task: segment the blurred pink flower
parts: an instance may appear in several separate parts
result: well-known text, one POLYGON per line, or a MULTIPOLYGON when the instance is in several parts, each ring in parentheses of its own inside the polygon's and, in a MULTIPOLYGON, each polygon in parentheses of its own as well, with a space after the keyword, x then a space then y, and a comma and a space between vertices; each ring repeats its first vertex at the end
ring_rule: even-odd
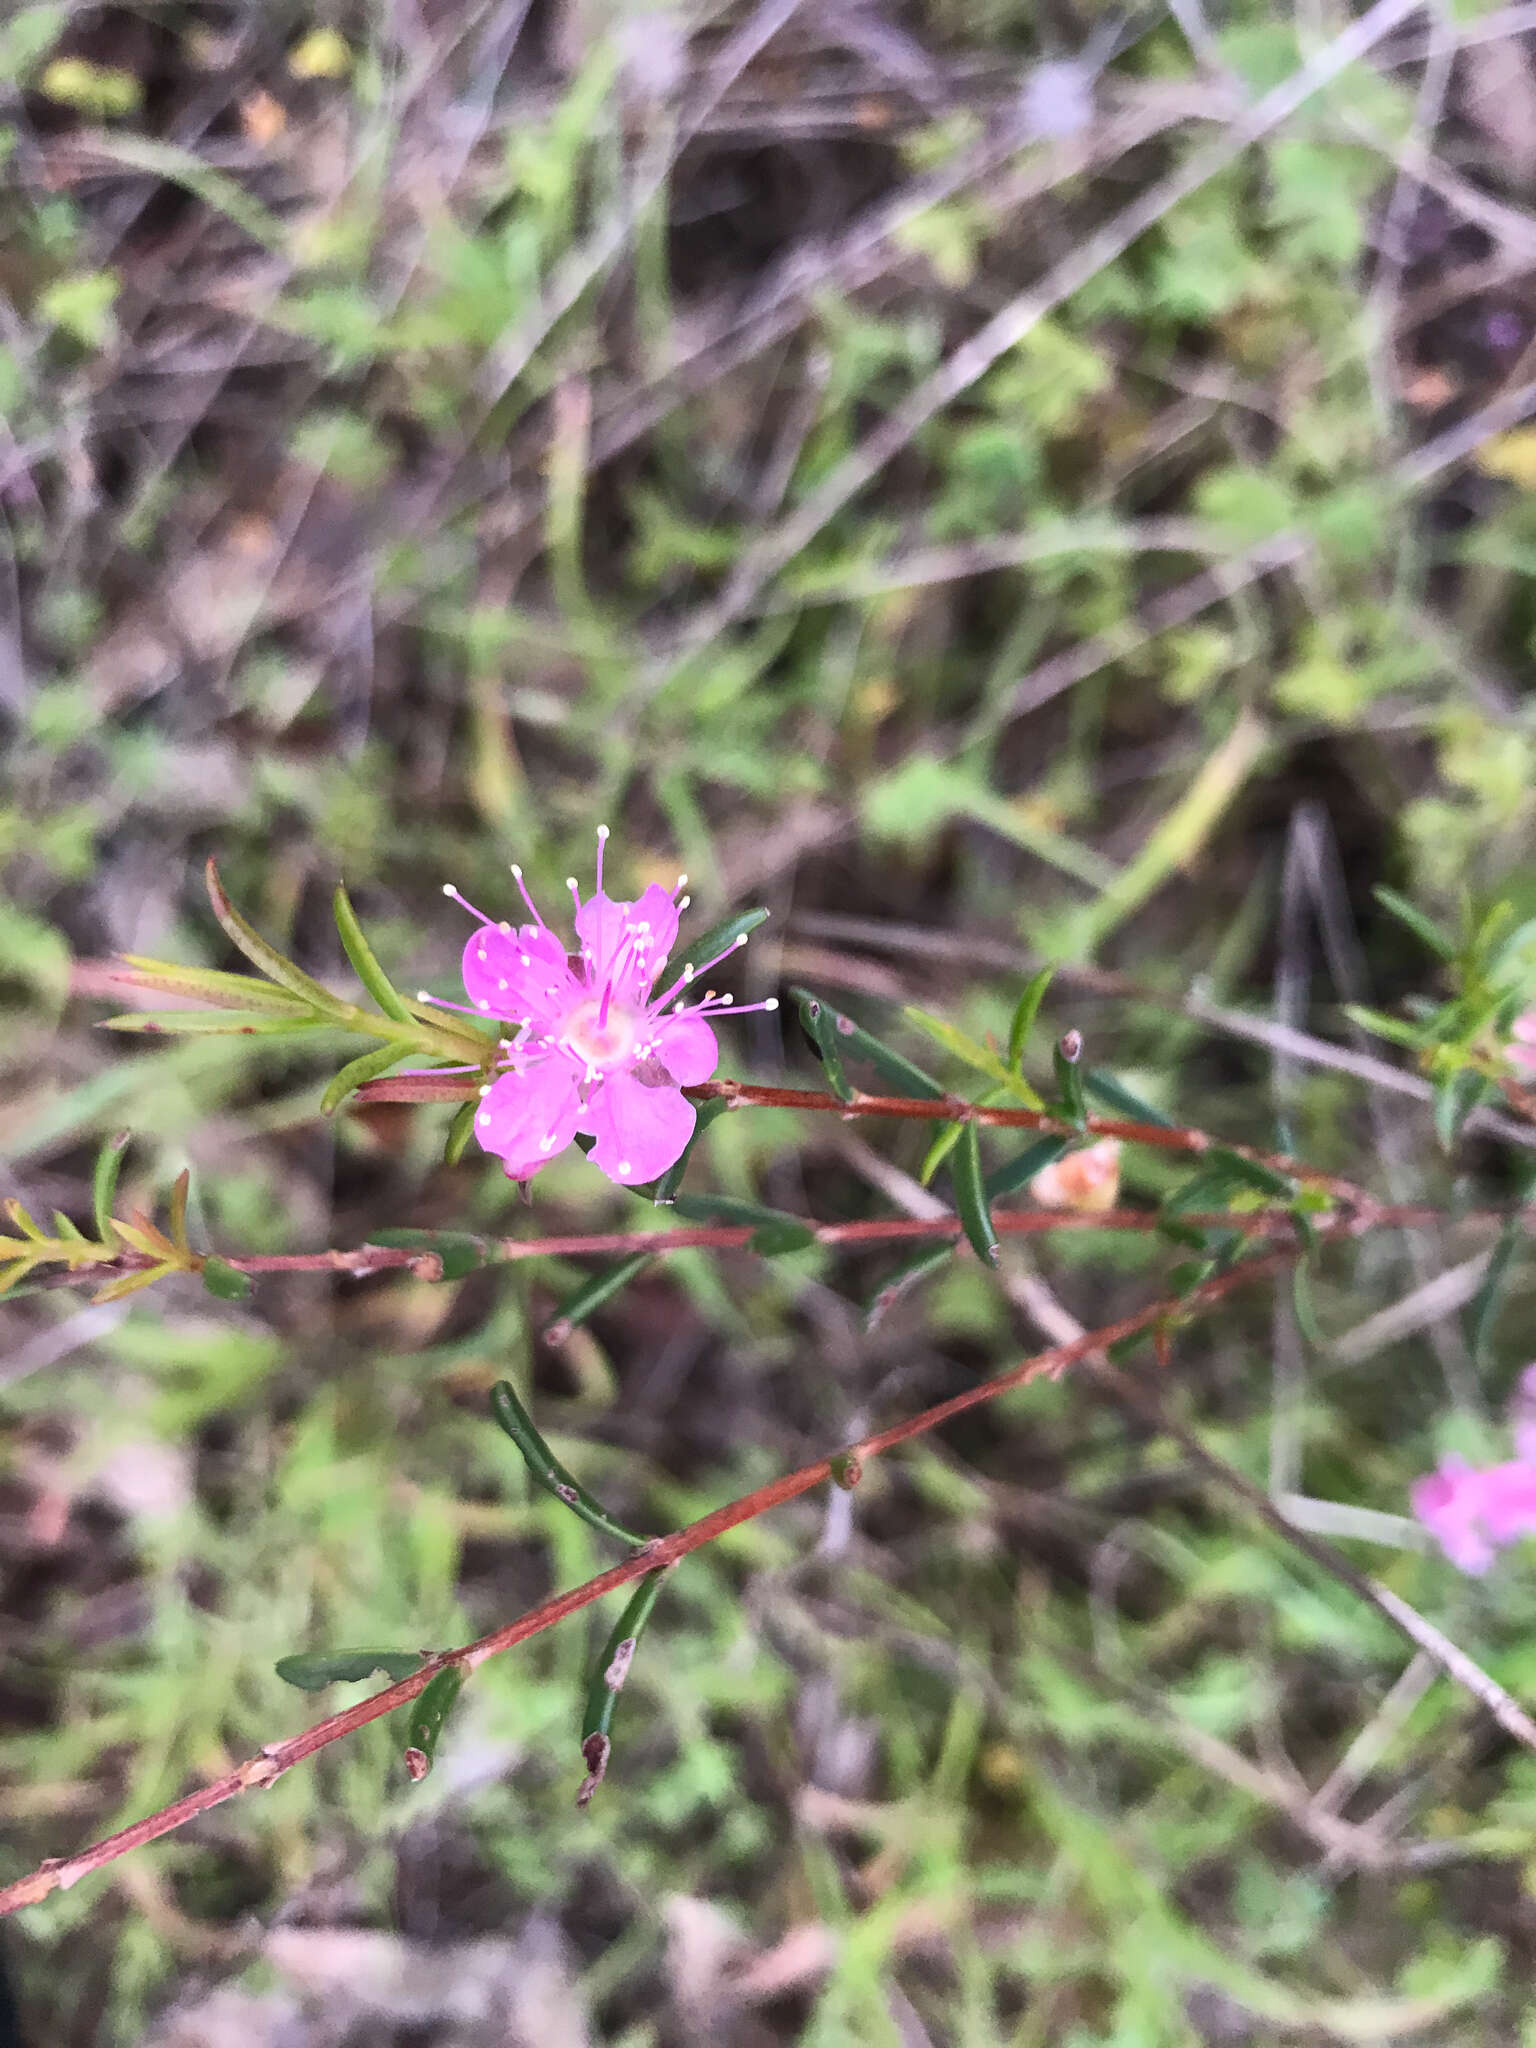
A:
POLYGON ((1536 1531, 1536 1365, 1531 1365, 1522 1375, 1510 1410, 1518 1456, 1491 1467, 1473 1468, 1457 1457, 1447 1457, 1435 1472, 1416 1482, 1409 1493, 1413 1513, 1433 1535, 1450 1561, 1469 1574, 1480 1575, 1490 1567, 1498 1549, 1536 1531))
POLYGON ((1513 1062, 1528 1069, 1536 1069, 1536 1009, 1523 1013, 1515 1019, 1510 1029, 1510 1044, 1506 1047, 1507 1057, 1513 1062))
POLYGON ((582 1132, 594 1136, 591 1161, 616 1184, 653 1181, 680 1157, 694 1129, 696 1111, 680 1090, 712 1077, 719 1054, 708 1018, 730 1007, 773 1010, 777 1000, 741 1006, 711 990, 691 1005, 668 1008, 702 971, 746 941, 744 935, 714 959, 689 964, 658 994, 655 988, 675 941, 684 875, 670 894, 653 884, 634 902, 614 902, 601 889, 605 827, 599 829, 595 891, 584 903, 574 878, 569 879, 579 951, 571 953, 541 917, 515 864, 512 871, 533 921, 519 926, 489 920, 449 885, 445 891, 482 922, 464 949, 463 974, 469 1013, 496 1017, 511 1028, 500 1044, 504 1071, 484 1089, 473 1127, 483 1149, 500 1158, 509 1177, 525 1181, 582 1132))

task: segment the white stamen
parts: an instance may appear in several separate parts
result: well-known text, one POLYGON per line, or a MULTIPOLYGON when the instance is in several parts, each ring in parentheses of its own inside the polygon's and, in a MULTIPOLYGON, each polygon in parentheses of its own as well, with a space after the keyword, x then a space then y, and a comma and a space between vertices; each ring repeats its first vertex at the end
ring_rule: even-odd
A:
POLYGON ((416 1001, 425 1004, 431 1003, 433 999, 429 992, 424 989, 419 989, 416 993, 416 1001))
POLYGON ((451 898, 456 894, 455 884, 447 883, 442 884, 442 893, 451 898))
POLYGON ((501 921, 498 926, 498 930, 504 935, 510 936, 512 928, 508 921, 501 921))
POLYGON ((617 1169, 618 1173, 622 1176, 626 1176, 630 1174, 632 1170, 632 1164, 628 1160, 619 1162, 617 1169))
POLYGON ((490 1091, 491 1084, 484 1084, 479 1088, 478 1093, 481 1098, 485 1097, 490 1091))
POLYGON ((477 1126, 484 1127, 490 1123, 491 1117, 489 1111, 482 1111, 476 1118, 477 1126))
POLYGON ((739 947, 747 943, 749 935, 744 932, 737 935, 733 943, 734 946, 739 947))
POLYGON ((605 839, 609 836, 610 829, 607 824, 601 824, 596 828, 598 838, 605 839))
POLYGON ((500 979, 498 982, 498 989, 501 991, 506 991, 509 985, 507 979, 500 979))
POLYGON ((573 876, 566 877, 566 886, 573 891, 578 889, 577 879, 573 876))
POLYGON ((686 909, 691 904, 691 894, 685 894, 679 899, 678 906, 679 911, 686 909))
POLYGON ((694 977, 695 970, 692 963, 687 963, 682 970, 682 977, 685 982, 690 982, 694 977))
POLYGON ((520 865, 514 862, 510 866, 510 871, 515 879, 521 880, 523 876, 523 870, 520 865))
POLYGON ((488 1012, 490 1007, 489 1000, 485 998, 478 999, 476 1007, 481 1010, 488 1012))
POLYGON ((769 1011, 776 1011, 779 1007, 779 999, 775 998, 766 999, 763 1005, 764 1010, 769 1011))
POLYGON ((547 1135, 539 1140, 539 1151, 547 1153, 554 1148, 555 1140, 552 1135, 547 1135))
POLYGON ((531 956, 525 952, 519 955, 520 963, 523 967, 527 967, 531 966, 531 956))

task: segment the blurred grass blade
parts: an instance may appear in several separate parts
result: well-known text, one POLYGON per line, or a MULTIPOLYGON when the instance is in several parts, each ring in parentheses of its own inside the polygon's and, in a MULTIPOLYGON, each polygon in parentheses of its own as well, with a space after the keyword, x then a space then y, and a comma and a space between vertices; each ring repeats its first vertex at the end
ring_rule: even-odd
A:
POLYGON ((998 1239, 991 1215, 981 1164, 979 1127, 972 1122, 965 1125, 955 1150, 951 1172, 957 1208, 968 1240, 984 1263, 995 1266, 998 1262, 998 1239))
MULTIPOLYGON (((868 1030, 808 990, 795 986, 789 992, 804 1016, 806 1004, 820 1004, 822 1018, 829 1021, 840 1054, 866 1059, 897 1094, 915 1099, 942 1100, 946 1092, 935 1078, 868 1030)), ((814 1038, 818 1034, 808 1023, 814 1038)))
POLYGON ((417 1652, 382 1649, 359 1649, 333 1652, 297 1653, 278 1660, 274 1668, 278 1676, 287 1683, 305 1691, 317 1691, 334 1682, 356 1682, 381 1671, 392 1681, 404 1679, 419 1669, 423 1657, 417 1652))
POLYGON ((555 1318, 547 1326, 544 1333, 550 1343, 563 1343, 574 1329, 586 1322, 592 1314, 614 1297, 650 1263, 655 1254, 643 1250, 595 1275, 568 1297, 555 1318))
POLYGON ((376 1048, 353 1059, 334 1076, 322 1095, 320 1108, 323 1115, 330 1116, 349 1095, 368 1082, 378 1078, 405 1056, 400 1046, 392 1044, 376 1048))
POLYGON ((493 1417, 518 1448, 534 1480, 596 1530, 634 1549, 648 1540, 621 1525, 590 1495, 557 1459, 537 1429, 510 1382, 498 1381, 491 1390, 490 1405, 493 1417))
POLYGON ((359 979, 385 1016, 408 1024, 414 1021, 412 1013, 385 974, 362 931, 344 884, 338 882, 333 899, 333 913, 342 944, 359 979))
POLYGON ((952 1242, 923 1247, 903 1261, 884 1279, 866 1307, 864 1321, 865 1331, 874 1331, 896 1302, 929 1276, 943 1267, 954 1254, 955 1246, 952 1242))
POLYGON ((412 1705, 407 1731, 407 1766, 414 1781, 424 1778, 431 1769, 443 1729, 463 1687, 465 1674, 459 1665, 448 1665, 434 1675, 412 1705))
POLYGON ((793 991, 800 1017, 813 1042, 832 1092, 844 1103, 852 1101, 853 1092, 843 1069, 839 1034, 831 1013, 819 998, 804 991, 793 991))
POLYGON ((1288 1202, 1295 1198, 1296 1188, 1293 1182, 1264 1164, 1225 1147, 1211 1147, 1202 1156, 1202 1165, 1206 1168, 1226 1175, 1231 1182, 1264 1194, 1276 1200, 1288 1202))
POLYGON ((289 990, 322 1014, 333 1017, 344 1014, 348 1006, 272 946, 234 909, 222 887, 214 861, 210 858, 206 865, 206 886, 216 917, 237 948, 273 982, 289 990))
POLYGON ((112 1215, 118 1181, 130 1133, 125 1128, 108 1137, 99 1148, 93 1169, 92 1182, 93 1213, 98 1241, 109 1246, 117 1240, 112 1215))
POLYGON ((644 1576, 615 1624, 597 1660, 584 1705, 581 1733, 581 1752, 589 1773, 578 1794, 577 1805, 586 1806, 605 1776, 611 1750, 611 1727, 618 1696, 627 1678, 638 1642, 655 1606, 666 1568, 660 1568, 644 1576))
POLYGON ((1055 966, 1048 966, 1035 974, 1026 984, 1015 1007, 1010 1025, 1008 1048, 1008 1065, 1017 1073, 1022 1073, 1022 1062, 1029 1035, 1033 1027, 1042 1001, 1054 976, 1055 966))
POLYGON ((1514 1214, 1503 1225, 1478 1289, 1466 1312, 1466 1341, 1474 1363, 1480 1367, 1487 1363, 1514 1253, 1525 1231, 1525 1218, 1514 1214))
POLYGON ((178 1251, 184 1254, 190 1253, 186 1224, 186 1216, 190 1187, 190 1169, 182 1169, 173 1183, 168 1202, 169 1233, 172 1242, 178 1251))

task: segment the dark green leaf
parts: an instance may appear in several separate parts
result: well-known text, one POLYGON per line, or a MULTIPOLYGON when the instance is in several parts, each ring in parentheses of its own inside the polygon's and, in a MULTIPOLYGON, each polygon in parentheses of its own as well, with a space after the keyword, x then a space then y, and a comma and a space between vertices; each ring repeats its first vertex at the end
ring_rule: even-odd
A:
POLYGON ((338 882, 333 899, 333 909, 338 931, 349 959, 360 980, 384 1014, 402 1023, 413 1023, 412 1014, 404 1000, 392 986, 363 934, 344 884, 338 882))
POLYGON ((1347 1018, 1369 1032, 1414 1050, 1421 1050, 1430 1040, 1430 1035, 1423 1025, 1407 1022, 1385 1013, 1356 1004, 1346 1004, 1343 1011, 1347 1018))
POLYGON ((1282 1201, 1290 1201, 1296 1193, 1295 1184, 1263 1163, 1226 1147, 1212 1147, 1202 1155, 1203 1170, 1225 1174, 1232 1183, 1250 1188, 1282 1201))
POLYGON ((289 1684, 306 1691, 317 1691, 334 1682, 353 1682, 367 1678, 377 1671, 383 1671, 391 1681, 400 1681, 418 1670, 422 1660, 419 1653, 384 1649, 363 1649, 323 1653, 301 1653, 281 1658, 275 1666, 276 1674, 289 1684))
POLYGON ((956 1248, 951 1242, 923 1247, 901 1263, 882 1282, 866 1308, 864 1322, 866 1330, 873 1330, 901 1297, 947 1263, 956 1248))
POLYGON ((985 1191, 989 1200, 994 1200, 1024 1185, 1068 1150, 1073 1141, 1066 1135, 1056 1134, 1042 1137, 1034 1141, 1012 1160, 999 1167, 985 1177, 985 1191))
POLYGON ((112 1221, 112 1210, 124 1153, 130 1138, 128 1130, 120 1130, 103 1141, 94 1163, 92 1184, 93 1210, 98 1242, 109 1245, 116 1241, 112 1221))
POLYGON ((1173 1121, 1128 1088, 1116 1077, 1101 1070, 1085 1069, 1082 1078, 1085 1093, 1106 1109, 1126 1120, 1145 1123, 1162 1128, 1174 1128, 1173 1121))
POLYGON ((659 1568, 642 1578, 607 1639, 595 1665, 584 1706, 581 1734, 581 1750, 588 1774, 578 1795, 578 1804, 586 1806, 605 1774, 611 1750, 611 1727, 618 1696, 626 1680, 638 1641, 648 1622, 659 1593, 664 1570, 659 1568))
MULTIPOLYGON (((407 1746, 420 1752, 428 1769, 432 1763, 444 1725, 463 1687, 465 1674, 460 1666, 449 1664, 435 1674, 412 1705, 408 1726, 407 1746)), ((418 1767, 411 1775, 425 1775, 425 1770, 418 1767)))
POLYGON ((404 1057, 399 1045, 385 1045, 358 1056, 338 1071, 326 1088, 321 1099, 321 1113, 330 1116, 349 1095, 367 1083, 380 1077, 404 1057))
POLYGON ((1381 906, 1414 933, 1430 949, 1448 962, 1456 957, 1457 943, 1423 912, 1392 889, 1378 885, 1372 891, 1381 906))
POLYGON ((1046 967, 1037 972, 1026 984, 1015 1007, 1010 1026, 1008 1049, 1008 1064, 1017 1072, 1021 1072, 1024 1052, 1042 1001, 1055 972, 1055 967, 1046 967))
MULTIPOLYGON (((819 1003, 823 1020, 829 1024, 840 1056, 866 1059, 897 1094, 915 1099, 942 1100, 946 1091, 934 1077, 862 1026, 808 990, 793 986, 789 992, 805 1016, 807 1005, 819 1003)), ((820 1050, 821 1039, 808 1020, 807 1025, 820 1050)))
POLYGON ((714 961, 728 952, 739 948, 749 934, 765 922, 770 913, 766 908, 759 907, 740 913, 709 928, 690 942, 683 958, 702 972, 706 963, 714 961))
POLYGON ((742 1198, 717 1195, 678 1196, 674 1205, 678 1216, 687 1221, 705 1224, 716 1222, 739 1225, 770 1226, 788 1223, 802 1224, 802 1220, 780 1210, 742 1198))
POLYGON ((713 1121, 726 1112, 729 1105, 723 1098, 712 1098, 698 1106, 694 1129, 681 1155, 652 1186, 651 1198, 657 1206, 671 1206, 676 1200, 683 1176, 697 1142, 713 1121))
POLYGON ((547 1326, 545 1335, 551 1342, 561 1343, 603 1305, 620 1292, 651 1260, 653 1253, 641 1251, 594 1275, 573 1293, 562 1305, 557 1316, 547 1326))
POLYGON ((818 1243, 815 1229, 796 1218, 786 1217, 763 1225, 755 1231, 748 1241, 747 1248, 762 1257, 774 1257, 807 1249, 818 1243))
POLYGON ((819 998, 801 991, 796 993, 795 998, 801 1019, 814 1044, 832 1092, 844 1103, 852 1100, 853 1091, 844 1074, 839 1037, 832 1014, 819 998))
POLYGON ((1292 1276, 1292 1301, 1297 1327, 1306 1343, 1315 1350, 1322 1350, 1327 1342, 1316 1315, 1310 1269, 1304 1262, 1294 1268, 1292 1276))
POLYGON ((206 1291, 214 1298, 225 1301, 238 1301, 248 1298, 254 1289, 250 1276, 209 1254, 205 1259, 201 1268, 201 1278, 206 1291))
POLYGON ((967 1122, 952 1157, 951 1173, 957 1209, 968 1240, 984 1263, 995 1266, 999 1257, 997 1233, 992 1219, 982 1171, 978 1126, 973 1122, 967 1122))
POLYGON ((632 1548, 641 1545, 647 1540, 620 1525, 563 1466, 542 1437, 509 1381, 498 1381, 491 1390, 490 1405, 493 1418, 517 1446, 535 1482, 559 1500, 588 1525, 632 1548))

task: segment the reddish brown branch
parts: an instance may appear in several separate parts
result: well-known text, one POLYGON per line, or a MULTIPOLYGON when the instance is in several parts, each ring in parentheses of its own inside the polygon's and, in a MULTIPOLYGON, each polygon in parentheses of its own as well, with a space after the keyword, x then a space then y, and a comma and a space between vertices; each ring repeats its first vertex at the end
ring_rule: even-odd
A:
POLYGON ((46 1860, 36 1870, 0 1890, 0 1917, 37 1902, 250 1789, 268 1786, 294 1765, 416 1697, 444 1664, 456 1664, 468 1672, 660 1566, 670 1566, 734 1528, 813 1489, 845 1468, 850 1454, 861 1463, 1033 1379, 1057 1375, 1079 1361, 1126 1338, 1202 1311, 1242 1286, 1283 1269, 1297 1254, 1289 1249, 1246 1262, 1198 1287, 1186 1298, 1165 1298, 1077 1339, 1039 1353, 941 1403, 762 1486, 669 1535, 654 1539, 614 1566, 466 1646, 428 1659, 416 1673, 282 1741, 269 1745, 225 1775, 68 1858, 46 1860))

